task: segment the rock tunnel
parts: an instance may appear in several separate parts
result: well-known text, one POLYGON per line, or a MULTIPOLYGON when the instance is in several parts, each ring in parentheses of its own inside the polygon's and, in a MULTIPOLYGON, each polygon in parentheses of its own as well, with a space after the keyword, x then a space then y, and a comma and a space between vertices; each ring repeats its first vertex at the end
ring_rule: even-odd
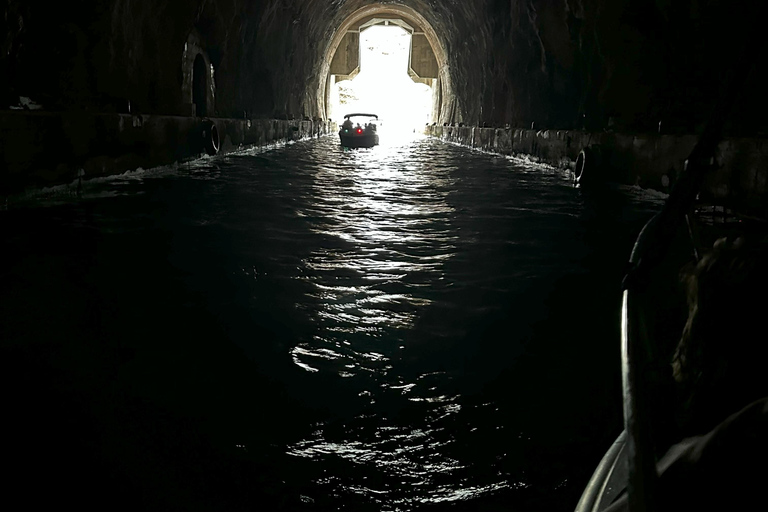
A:
MULTIPOLYGON (((77 179, 172 163, 209 151, 195 138, 203 118, 217 119, 222 151, 331 131, 335 84, 361 72, 361 36, 376 25, 396 25, 408 34, 407 77, 427 88, 431 97, 426 124, 438 127, 430 133, 482 148, 534 155, 556 165, 574 166, 580 149, 613 133, 625 138, 608 144, 623 148, 609 164, 627 169, 630 163, 661 162, 654 170, 630 170, 616 180, 667 189, 682 169, 682 158, 707 124, 716 105, 726 96, 734 104, 722 130, 729 137, 760 137, 768 131, 765 114, 768 100, 759 87, 768 75, 754 26, 764 7, 747 2, 565 0, 487 0, 480 2, 413 0, 387 1, 214 0, 180 1, 113 0, 51 6, 39 0, 6 0, 0 33, 4 35, 0 55, 0 130, 5 141, 0 186, 5 194, 28 187, 65 183, 77 179), (441 132, 443 126, 533 130, 532 139, 499 133, 441 132), (648 136, 692 137, 692 140, 647 143, 648 136), (672 151, 638 153, 638 147, 677 147, 672 151), (735 90, 727 89, 736 75, 743 77, 735 90), (632 142, 635 136, 647 137, 645 143, 632 142)), ((728 161, 765 162, 759 142, 723 150, 728 161)), ((392 102, 405 103, 389 90, 392 102)))
MULTIPOLYGON (((654 130, 661 121, 667 129, 690 133, 707 120, 708 106, 722 89, 732 57, 743 52, 746 20, 751 19, 750 2, 554 0, 489 0, 481 2, 404 0, 398 2, 266 0, 252 1, 223 0, 150 2, 143 0, 117 0, 49 6, 41 1, 7 1, 4 8, 0 87, 6 108, 21 95, 50 110, 83 108, 93 111, 127 111, 149 114, 191 115, 192 68, 198 53, 210 71, 206 95, 210 116, 235 118, 324 119, 327 115, 326 93, 330 77, 344 74, 356 55, 348 51, 355 30, 373 18, 403 20, 414 28, 412 71, 421 78, 438 81, 439 101, 435 109, 434 122, 479 125, 539 126, 553 129, 614 127, 626 130, 654 130)), ((763 129, 764 97, 753 90, 749 100, 741 103, 733 130, 752 132, 763 129)))
MULTIPOLYGON (((488 133, 431 133, 467 144, 530 154, 556 164, 575 161, 580 148, 611 133, 626 137, 612 145, 638 148, 633 136, 695 137, 704 129, 717 102, 731 93, 734 105, 723 129, 728 137, 760 137, 768 131, 765 114, 768 100, 759 87, 767 75, 753 27, 764 13, 750 2, 558 0, 485 0, 481 2, 410 0, 376 2, 367 0, 214 0, 180 1, 113 0, 51 6, 41 0, 6 0, 0 30, 3 37, 0 59, 0 129, 5 143, 0 184, 5 194, 30 186, 43 186, 192 158, 206 149, 193 140, 202 118, 218 119, 222 150, 331 131, 335 84, 361 72, 361 35, 376 25, 395 25, 408 33, 407 77, 430 91, 427 122, 432 126, 529 129, 537 140, 515 145, 514 137, 488 133), (725 93, 732 75, 751 76, 730 93, 725 93), (563 148, 552 149, 550 139, 563 142, 563 148)), ((622 181, 667 187, 681 170, 681 156, 693 146, 669 141, 652 145, 679 148, 676 152, 619 155, 616 165, 626 167, 629 162, 665 161, 657 175, 631 171, 622 181)), ((766 156, 750 141, 746 156, 734 156, 733 161, 763 162, 766 156)))
MULTIPOLYGON (((226 151, 334 133, 333 88, 338 82, 356 77, 362 70, 361 34, 380 25, 401 27, 408 35, 407 78, 430 89, 429 134, 490 152, 521 153, 563 167, 574 167, 577 156, 597 142, 611 145, 602 157, 623 172, 615 180, 669 191, 723 95, 734 94, 717 160, 729 188, 722 194, 753 205, 757 215, 768 216, 768 117, 768 98, 763 91, 768 68, 753 29, 764 20, 768 2, 737 0, 97 0, 52 3, 41 0, 4 0, 0 28, 0 198, 6 206, 31 189, 37 192, 56 185, 78 199, 82 179, 201 160, 205 152, 226 151), (201 132, 217 139, 212 148, 201 142, 201 132), (728 90, 732 75, 749 77, 728 90)), ((109 370, 90 345, 80 343, 72 317, 90 329, 87 342, 101 343, 101 324, 130 315, 131 332, 144 332, 144 315, 163 321, 164 294, 145 309, 146 290, 167 277, 174 287, 187 278, 162 251, 163 245, 174 246, 173 229, 157 229, 145 237, 145 228, 127 229, 130 245, 118 244, 110 229, 73 238, 53 228, 32 234, 34 248, 55 264, 51 283, 35 277, 46 300, 28 310, 13 294, 19 290, 36 299, 17 267, 35 276, 37 260, 17 251, 27 212, 21 208, 2 218, 15 234, 5 246, 16 264, 2 275, 9 284, 4 318, 32 324, 36 313, 45 320, 33 332, 46 339, 57 321, 70 326, 78 356, 103 373, 109 370), (112 294, 116 306, 99 318, 89 312, 103 307, 99 294, 112 294), (77 275, 90 258, 108 267, 103 273, 77 275), (148 264, 132 261, 144 239, 149 239, 148 264), (74 280, 70 295, 53 291, 67 279, 74 280), (108 266, 112 258, 124 265, 122 278, 108 266), (120 286, 132 292, 119 297, 120 286)), ((191 392, 176 382, 169 386, 195 410, 199 394, 207 397, 211 421, 236 422, 248 415, 239 397, 264 399, 281 412, 284 398, 268 384, 239 377, 252 371, 238 350, 221 356, 217 377, 201 377, 211 346, 200 343, 199 366, 187 364, 191 392), (222 401, 207 387, 219 389, 231 372, 232 387, 247 391, 222 401)), ((248 236, 194 239, 212 222, 182 225, 180 237, 191 241, 177 252, 235 259, 226 242, 249 244, 248 236)), ((247 478, 241 480, 241 440, 228 438, 225 473, 248 497, 247 478)), ((17 389, 37 377, 11 357, 2 359, 6 389, 17 389)), ((116 211, 152 226, 166 220, 164 206, 141 201, 136 208, 116 211)), ((259 187, 282 186, 278 157, 258 159, 259 187)), ((167 295, 189 340, 198 337, 183 295, 167 295)), ((77 474, 61 479, 78 455, 75 445, 47 475, 67 487, 77 474)), ((237 203, 244 217, 255 215, 254 232, 274 222, 259 217, 262 205, 250 197, 237 203)), ((244 287, 241 302, 248 303, 251 285, 267 274, 254 267, 235 269, 244 287)), ((183 191, 173 198, 173 208, 206 212, 216 200, 189 200, 183 191)), ((110 364, 122 365, 136 356, 124 347, 105 348, 110 364)), ((222 319, 240 314, 229 288, 222 288, 222 319)), ((589 320, 584 340, 592 335, 592 310, 575 308, 570 297, 566 305, 574 318, 589 320)), ((253 423, 275 432, 284 426, 253 413, 253 423)), ((271 197, 281 208, 294 189, 280 187, 271 197)), ((580 357, 582 349, 565 334, 554 337, 580 357)), ((591 288, 593 283, 575 279, 571 297, 591 288)), ((312 390, 316 382, 303 374, 294 386, 312 390)), ((564 485, 572 495, 580 484, 553 481, 553 494, 564 485)), ((183 469, 203 467, 192 449, 183 469)), ((15 411, 29 411, 24 393, 19 392, 15 411)), ((21 345, 33 337, 21 329, 12 342, 21 345)), ((293 245, 283 259, 298 269, 293 245)), ((551 409, 551 424, 563 423, 560 410, 551 409)), ((18 443, 18 460, 27 460, 26 443, 18 443)), ((553 350, 542 344, 541 360, 548 363, 553 350)), ((45 463, 31 462, 23 475, 33 474, 45 463)), ((114 449, 129 457, 133 450, 128 442, 114 449)), ((32 211, 32 222, 46 223, 45 213, 32 211)), ((268 491, 277 504, 282 498, 279 485, 268 491)), ((572 380, 583 379, 562 356, 572 380)), ((230 281, 230 275, 210 274, 211 282, 230 281)), ((617 276, 626 253, 616 250, 617 276)), ((58 390, 58 373, 43 376, 58 390)), ((152 437, 150 423, 134 435, 152 437)), ((82 490, 74 484, 66 490, 72 498, 82 490)), ((266 455, 259 474, 271 473, 266 455)), ((156 487, 149 476, 136 486, 156 487)), ((175 423, 165 428, 174 444, 175 423)), ((176 337, 175 324, 166 330, 169 339, 176 337)), ((613 222, 621 213, 599 214, 613 222)), ((612 262, 596 260, 595 267, 613 266, 612 262)), ((62 418, 72 413, 56 403, 62 418)), ((172 447, 182 452, 188 447, 179 441, 172 447)), ((531 500, 529 509, 548 510, 531 500)), ((291 233, 284 241, 302 245, 291 233)), ((264 311, 277 306, 269 296, 264 311)), ((547 461, 560 461, 553 448, 547 461)), ((572 254, 556 246, 551 254, 572 254)), ((189 267, 219 268, 206 262, 189 267)), ((604 296, 619 289, 613 281, 604 296)), ((596 429, 585 420, 583 433, 596 429)), ((84 217, 100 217, 86 207, 84 217)), ((303 218, 334 218, 313 213, 303 218)), ((128 407, 125 422, 135 422, 128 407)), ((33 354, 28 358, 45 373, 33 354)), ((593 418, 604 414, 599 403, 593 418)), ((198 435, 190 428, 185 439, 198 435)))

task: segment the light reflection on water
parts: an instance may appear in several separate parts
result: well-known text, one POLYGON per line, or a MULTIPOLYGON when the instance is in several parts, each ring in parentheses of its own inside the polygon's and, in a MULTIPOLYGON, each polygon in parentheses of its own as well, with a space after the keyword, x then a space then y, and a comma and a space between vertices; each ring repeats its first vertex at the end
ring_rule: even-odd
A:
MULTIPOLYGON (((349 244, 347 251, 318 249, 302 262, 308 270, 299 277, 311 282, 316 291, 308 295, 323 308, 314 314, 330 335, 294 349, 294 361, 305 369, 313 371, 312 360, 324 357, 323 345, 334 347, 349 345, 345 334, 359 333, 369 338, 380 337, 385 330, 409 329, 419 309, 429 306, 433 300, 415 293, 419 286, 427 286, 443 277, 444 262, 454 254, 456 236, 451 232, 449 219, 454 210, 446 201, 446 196, 453 184, 449 170, 436 172, 428 167, 425 160, 415 160, 399 147, 344 153, 337 167, 323 167, 315 177, 312 189, 313 202, 299 211, 298 215, 315 219, 311 229, 318 235, 338 238, 349 244), (340 276, 354 275, 366 285, 350 286, 340 276), (403 293, 390 293, 406 277, 408 284, 402 287, 403 293)), ((378 361, 387 361, 389 356, 363 350, 355 355, 378 361)), ((339 369, 340 374, 351 376, 347 369, 339 369)))
POLYGON ((287 448, 288 454, 332 467, 351 465, 340 472, 348 474, 358 465, 385 476, 363 486, 348 477, 317 477, 316 485, 357 495, 386 509, 409 509, 419 503, 464 500, 506 487, 523 488, 529 484, 500 477, 483 485, 472 485, 466 476, 451 476, 468 467, 443 449, 454 441, 442 423, 462 410, 458 395, 444 395, 439 384, 452 378, 445 371, 409 376, 398 372, 406 337, 420 313, 442 297, 436 291, 446 286, 446 265, 457 253, 459 243, 475 242, 472 233, 460 233, 452 223, 457 211, 447 197, 459 187, 456 163, 450 160, 433 161, 433 142, 350 152, 329 156, 334 165, 307 161, 314 169, 309 201, 301 201, 295 215, 310 220, 311 232, 329 241, 301 260, 302 270, 296 277, 312 286, 295 306, 311 315, 320 333, 290 349, 294 364, 311 373, 334 372, 343 379, 357 379, 358 394, 371 400, 369 412, 343 421, 342 431, 329 436, 324 428, 287 448), (404 424, 389 419, 376 409, 376 401, 391 393, 419 406, 419 417, 404 424), (439 385, 425 387, 425 380, 439 385))
MULTIPOLYGON (((492 341, 501 334, 496 326, 480 336, 476 327, 490 321, 527 322, 526 313, 507 313, 521 288, 578 270, 567 242, 583 214, 580 194, 571 187, 568 172, 446 145, 431 140, 401 141, 367 150, 341 151, 332 139, 324 140, 303 156, 292 155, 305 178, 292 214, 308 221, 311 232, 324 241, 303 257, 293 278, 306 286, 294 306, 311 317, 316 333, 290 348, 293 364, 311 374, 336 375, 369 403, 362 414, 340 415, 286 448, 288 455, 324 467, 313 479, 322 493, 341 503, 353 494, 361 499, 356 506, 373 506, 380 510, 410 510, 429 503, 465 501, 495 493, 521 491, 540 483, 529 481, 523 468, 512 469, 506 453, 496 453, 494 463, 475 459, 467 445, 483 446, 488 431, 504 432, 505 421, 493 403, 474 404, 460 382, 471 381, 476 387, 491 381, 499 368, 514 367, 518 340, 524 340, 525 327, 503 347, 492 341), (490 413, 492 420, 478 419, 490 413)), ((512 436, 521 446, 531 442, 530 435, 522 432, 512 436)))

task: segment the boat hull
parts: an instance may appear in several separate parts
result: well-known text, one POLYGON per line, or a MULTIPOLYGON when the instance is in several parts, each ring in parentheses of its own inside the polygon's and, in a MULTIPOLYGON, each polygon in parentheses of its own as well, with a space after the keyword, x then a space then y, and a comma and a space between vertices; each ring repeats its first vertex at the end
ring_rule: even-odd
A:
POLYGON ((351 148, 369 148, 379 144, 379 137, 376 133, 357 135, 353 135, 340 133, 341 146, 351 148))

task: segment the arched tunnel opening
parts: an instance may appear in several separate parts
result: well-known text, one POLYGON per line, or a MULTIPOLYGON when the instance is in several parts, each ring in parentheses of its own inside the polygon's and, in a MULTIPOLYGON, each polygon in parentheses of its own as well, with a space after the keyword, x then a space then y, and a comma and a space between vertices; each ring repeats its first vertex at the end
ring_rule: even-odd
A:
POLYGON ((344 115, 354 112, 373 112, 379 115, 379 132, 385 136, 400 133, 413 133, 418 129, 422 132, 425 125, 432 123, 435 115, 436 87, 437 78, 423 78, 415 73, 412 68, 414 30, 403 21, 375 18, 359 28, 359 66, 348 75, 331 74, 329 88, 330 99, 328 112, 329 118, 341 125, 344 115))
POLYGON ((337 111, 345 107, 347 100, 356 107, 369 107, 387 112, 385 124, 408 131, 439 121, 447 116, 444 106, 450 104, 453 97, 449 67, 442 44, 431 24, 417 11, 405 5, 389 4, 375 4, 362 8, 349 15, 339 26, 325 51, 318 82, 323 87, 318 92, 322 111, 328 118, 339 120, 346 112, 337 111))

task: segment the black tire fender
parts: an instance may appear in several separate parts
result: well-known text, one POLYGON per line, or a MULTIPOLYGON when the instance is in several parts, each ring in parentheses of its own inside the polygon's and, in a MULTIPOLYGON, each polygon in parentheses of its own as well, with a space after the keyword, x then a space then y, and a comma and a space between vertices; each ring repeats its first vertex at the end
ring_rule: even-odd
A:
POLYGON ((586 183, 590 183, 602 181, 602 168, 603 164, 602 151, 599 145, 592 145, 582 149, 577 158, 574 170, 574 181, 578 184, 582 185, 586 183))
POLYGON ((201 134, 203 142, 203 145, 207 154, 212 156, 217 154, 220 148, 220 139, 218 130, 215 123, 209 119, 203 120, 201 134))

